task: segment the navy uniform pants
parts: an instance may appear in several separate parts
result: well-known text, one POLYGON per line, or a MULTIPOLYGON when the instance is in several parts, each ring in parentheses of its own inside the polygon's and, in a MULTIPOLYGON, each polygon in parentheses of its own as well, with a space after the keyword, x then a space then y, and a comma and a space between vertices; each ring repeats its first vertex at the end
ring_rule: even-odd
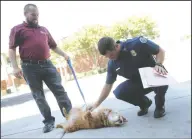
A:
POLYGON ((168 88, 168 86, 164 86, 148 88, 144 89, 142 85, 142 83, 140 79, 136 79, 138 80, 127 80, 123 82, 119 85, 117 87, 114 91, 114 96, 115 94, 116 98, 127 102, 136 106, 139 106, 141 108, 145 106, 146 102, 148 99, 145 95, 153 91, 154 91, 156 95, 155 96, 155 103, 157 108, 162 108, 160 107, 164 106, 165 100, 165 95, 168 88))
POLYGON ((34 98, 39 109, 44 118, 43 123, 48 123, 53 122, 55 121, 55 117, 52 116, 50 108, 45 98, 43 87, 43 80, 47 86, 51 91, 54 95, 56 99, 62 113, 64 117, 66 117, 65 116, 62 110, 63 106, 65 108, 68 113, 72 107, 72 105, 67 93, 61 83, 61 77, 57 70, 50 60, 46 60, 46 61, 39 64, 35 63, 36 64, 25 62, 22 63, 22 68, 24 77, 29 86, 32 93, 33 98, 34 98))

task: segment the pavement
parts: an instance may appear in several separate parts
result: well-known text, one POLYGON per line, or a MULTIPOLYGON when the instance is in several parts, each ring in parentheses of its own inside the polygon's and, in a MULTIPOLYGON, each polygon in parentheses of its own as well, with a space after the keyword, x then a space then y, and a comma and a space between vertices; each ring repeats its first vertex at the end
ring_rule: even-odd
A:
MULTIPOLYGON (((25 92, 22 94, 20 94, 20 93, 16 95, 16 92, 12 93, 15 95, 10 94, 12 95, 8 95, 8 98, 7 96, 2 99, 1 100, 1 108, 4 107, 12 106, 16 105, 21 104, 28 101, 33 100, 33 97, 30 91, 31 90, 27 90, 27 92, 25 92)), ((45 95, 48 91, 49 93, 49 89, 45 88, 47 89, 44 89, 44 90, 45 95)))
MULTIPOLYGON (((138 138, 142 137, 151 138, 191 138, 191 80, 169 87, 166 97, 166 116, 160 119, 154 119, 153 114, 155 106, 154 105, 154 94, 153 92, 147 95, 153 100, 153 103, 149 110, 148 114, 142 117, 138 117, 136 114, 139 108, 125 102, 116 99, 112 93, 109 98, 102 103, 102 107, 106 107, 111 108, 118 111, 128 119, 128 123, 121 127, 106 128, 86 130, 76 131, 78 132, 64 134, 64 131, 61 129, 55 129, 51 132, 44 134, 42 130, 43 125, 41 121, 43 119, 38 110, 34 101, 34 100, 13 106, 9 107, 5 107, 1 108, 2 112, 1 119, 2 117, 1 130, 1 138, 96 138, 94 137, 101 138, 105 137, 110 138, 138 138), (12 117, 6 120, 5 117, 12 117), (9 111, 5 110, 9 109, 9 111), (22 117, 16 116, 18 115, 22 117)), ((56 117, 56 124, 66 121, 62 116, 58 108, 56 101, 53 96, 51 92, 47 92, 46 95, 47 100, 52 110, 52 115, 56 117)), ((72 102, 75 106, 81 106, 84 100, 80 101, 81 97, 77 94, 75 95, 68 94, 71 96, 72 102), (80 103, 75 103, 78 99, 80 103)), ((92 95, 92 92, 88 92, 91 88, 87 90, 84 89, 86 98, 88 100, 88 97, 93 99, 87 102, 90 103, 98 97, 98 93, 95 93, 96 89, 92 95)), ((101 76, 96 78, 102 78, 104 75, 99 75, 101 76)), ((83 87, 85 87, 81 81, 83 87)))

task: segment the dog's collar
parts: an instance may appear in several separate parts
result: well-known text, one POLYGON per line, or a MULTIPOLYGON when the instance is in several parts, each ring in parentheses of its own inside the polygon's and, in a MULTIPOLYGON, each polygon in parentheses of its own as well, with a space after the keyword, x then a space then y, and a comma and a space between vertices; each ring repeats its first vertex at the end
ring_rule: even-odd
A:
POLYGON ((105 119, 104 117, 103 122, 104 126, 109 126, 110 124, 109 120, 108 122, 108 117, 111 112, 112 111, 107 110, 105 111, 104 112, 105 119))

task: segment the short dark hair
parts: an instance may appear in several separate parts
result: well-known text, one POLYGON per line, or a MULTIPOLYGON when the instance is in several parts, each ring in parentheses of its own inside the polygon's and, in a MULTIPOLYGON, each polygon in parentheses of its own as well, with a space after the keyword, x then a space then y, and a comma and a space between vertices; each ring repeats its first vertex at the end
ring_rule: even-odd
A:
POLYGON ((122 42, 119 40, 117 40, 116 43, 119 44, 122 42))
POLYGON ((30 7, 31 7, 31 6, 36 8, 38 7, 34 4, 26 4, 24 7, 24 13, 28 12, 30 7))
POLYGON ((110 37, 102 37, 98 42, 98 49, 101 55, 105 55, 106 53, 106 51, 111 51, 115 49, 115 45, 116 43, 114 39, 110 37))

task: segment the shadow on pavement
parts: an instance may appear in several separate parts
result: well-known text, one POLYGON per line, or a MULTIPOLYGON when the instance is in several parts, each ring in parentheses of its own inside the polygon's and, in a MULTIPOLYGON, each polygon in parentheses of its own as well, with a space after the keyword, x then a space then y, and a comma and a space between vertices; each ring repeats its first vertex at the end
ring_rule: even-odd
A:
MULTIPOLYGON (((156 134, 158 134, 158 137, 167 136, 163 135, 165 131, 168 136, 173 138, 180 137, 189 137, 191 134, 190 126, 191 127, 191 86, 191 81, 187 81, 179 84, 175 86, 171 86, 168 91, 166 97, 166 109, 168 113, 165 117, 160 120, 161 124, 159 123, 159 119, 154 120, 153 116, 153 112, 155 108, 154 101, 154 93, 150 93, 148 96, 152 99, 153 103, 151 107, 150 106, 150 111, 148 115, 144 116, 144 118, 135 116, 139 108, 127 103, 114 98, 110 98, 102 103, 102 107, 107 107, 119 111, 123 113, 125 112, 128 119, 128 127, 122 128, 118 128, 121 129, 124 137, 131 137, 137 137, 137 134, 141 137, 152 137, 156 134), (130 133, 127 131, 137 131, 138 133, 130 133), (150 123, 151 120, 155 122, 150 123), (142 129, 140 125, 140 124, 142 123, 142 129), (146 119, 147 116, 150 119, 146 119), (150 126, 150 129, 147 127, 150 126)), ((34 138, 56 138, 56 137, 60 138, 63 134, 63 130, 56 129, 52 132, 48 134, 43 134, 42 131, 43 123, 40 121, 44 120, 40 114, 38 115, 34 115, 14 120, 1 124, 1 137, 6 138, 19 138, 24 137, 29 138, 27 137, 34 138)), ((86 132, 85 135, 89 135, 89 137, 96 137, 101 137, 106 136, 108 131, 111 131, 111 128, 105 128, 107 129, 91 130, 91 132, 85 131, 76 132, 73 134, 67 134, 63 137, 73 137, 71 138, 78 137, 86 137, 80 132, 86 132), (88 133, 94 132, 94 134, 90 134, 88 133)), ((56 119, 56 124, 62 122, 65 120, 62 116, 60 111, 59 110, 51 112, 56 119)), ((114 133, 113 137, 123 137, 115 131, 117 131, 114 127, 114 133)), ((26 110, 23 112, 27 112, 26 110)), ((23 103, 23 101, 20 102, 23 103)))
MULTIPOLYGON (((26 117, 25 117, 18 119, 12 120, 8 122, 2 123, 1 126, 1 138, 61 138, 63 135, 64 131, 60 129, 54 129, 54 131, 46 134, 43 134, 42 129, 44 125, 42 122, 43 118, 40 113, 37 115, 33 115, 26 117)), ((56 111, 52 111, 52 115, 55 116, 56 119, 55 124, 66 121, 65 120, 63 116, 62 118, 61 112, 58 110, 56 111)))
MULTIPOLYGON (((10 98, 6 98, 1 100, 1 108, 4 107, 6 107, 16 105, 21 104, 28 101, 33 100, 32 94, 30 93, 25 93, 27 94, 18 95, 20 96, 15 96, 10 98)), ((190 89, 191 87, 191 80, 188 80, 190 81, 186 81, 181 83, 179 83, 178 87, 177 85, 172 87, 172 85, 169 89, 169 90, 173 90, 173 89, 177 91, 178 92, 177 88, 178 89, 188 89, 190 84, 190 89)), ((45 94, 46 93, 49 92, 49 89, 44 89, 45 94)))
MULTIPOLYGON (((30 91, 29 93, 27 93, 16 96, 9 98, 7 98, 1 99, 1 108, 4 107, 6 107, 20 104, 24 103, 28 101, 33 100, 33 97, 30 91)), ((44 89, 44 93, 50 92, 49 91, 49 89, 44 89)))
MULTIPOLYGON (((43 125, 41 121, 42 119, 41 114, 10 121, 2 124, 1 133, 1 138, 96 138, 94 137, 101 138, 105 137, 108 138, 144 138, 142 137, 151 138, 163 138, 167 137, 172 138, 189 138, 191 134, 191 109, 190 96, 186 96, 181 98, 168 100, 166 104, 166 113, 167 113, 165 117, 158 119, 153 118, 153 114, 155 107, 154 102, 149 109, 149 113, 145 116, 139 117, 137 115, 138 108, 136 107, 113 98, 108 99, 103 105, 104 107, 113 108, 117 110, 124 116, 128 119, 128 123, 122 127, 102 128, 98 129, 82 130, 76 132, 64 134, 64 131, 61 129, 55 129, 51 132, 45 134, 41 132, 43 125)), ((56 119, 56 124, 59 123, 64 122, 65 119, 61 115, 60 111, 52 111, 53 115, 56 119)))

